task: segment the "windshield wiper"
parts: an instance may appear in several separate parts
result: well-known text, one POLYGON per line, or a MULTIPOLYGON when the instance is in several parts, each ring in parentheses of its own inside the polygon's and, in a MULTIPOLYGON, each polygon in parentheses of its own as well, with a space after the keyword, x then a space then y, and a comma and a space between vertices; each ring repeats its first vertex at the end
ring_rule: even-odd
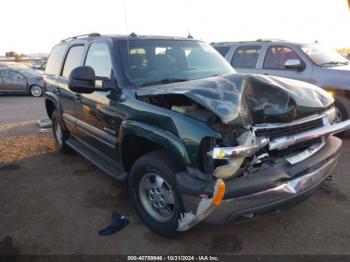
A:
POLYGON ((188 79, 184 79, 170 78, 164 78, 166 79, 162 79, 157 81, 144 83, 139 86, 148 86, 153 85, 166 84, 178 82, 183 82, 188 81, 188 79))
POLYGON ((321 66, 328 65, 347 65, 350 63, 345 61, 344 62, 336 61, 331 61, 329 62, 328 62, 320 64, 321 66))

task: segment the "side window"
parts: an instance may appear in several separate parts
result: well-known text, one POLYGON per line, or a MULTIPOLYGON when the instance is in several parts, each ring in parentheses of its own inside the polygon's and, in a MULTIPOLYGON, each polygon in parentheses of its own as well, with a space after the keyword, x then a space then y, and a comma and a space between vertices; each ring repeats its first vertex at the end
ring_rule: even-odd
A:
POLYGON ((13 74, 14 72, 14 81, 19 82, 23 82, 25 79, 25 77, 21 74, 17 72, 14 71, 13 74))
POLYGON ((15 82, 17 81, 17 77, 18 75, 15 71, 11 70, 8 70, 6 76, 7 80, 10 82, 15 82))
POLYGON ((67 45, 56 45, 52 50, 49 56, 45 70, 45 74, 50 75, 57 75, 59 74, 59 70, 66 46, 67 45))
POLYGON ((82 59, 84 48, 84 46, 80 45, 76 46, 74 46, 70 48, 66 57, 63 69, 62 76, 66 78, 68 78, 72 70, 80 65, 82 59))
POLYGON ((229 46, 216 46, 218 47, 213 47, 224 57, 226 55, 230 48, 229 46))
POLYGON ((234 68, 256 68, 256 66, 259 55, 261 48, 260 46, 242 46, 237 48, 234 54, 232 59, 231 64, 234 68))
POLYGON ((112 68, 110 52, 108 47, 106 44, 102 43, 93 43, 89 48, 85 63, 86 66, 89 66, 93 68, 95 72, 96 76, 104 77, 108 77, 109 79, 111 72, 112 68))
POLYGON ((293 50, 288 47, 284 46, 270 46, 268 50, 265 57, 263 68, 268 69, 285 69, 285 62, 290 59, 300 59, 300 58, 293 50))

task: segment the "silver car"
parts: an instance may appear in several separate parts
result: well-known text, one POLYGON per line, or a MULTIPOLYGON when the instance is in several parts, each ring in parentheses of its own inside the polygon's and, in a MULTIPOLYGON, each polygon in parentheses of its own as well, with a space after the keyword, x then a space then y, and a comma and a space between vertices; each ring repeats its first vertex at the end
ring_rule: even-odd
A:
POLYGON ((211 43, 213 47, 224 56, 227 61, 232 65, 237 72, 271 75, 279 76, 296 79, 314 84, 330 92, 334 96, 337 113, 336 122, 340 122, 350 118, 350 62, 335 51, 323 47, 317 44, 307 44, 295 43, 279 40, 266 40, 260 39, 256 41, 230 42, 211 43))
POLYGON ((4 67, 0 67, 0 94, 29 94, 35 97, 39 97, 42 96, 44 89, 44 83, 42 75, 33 70, 29 68, 18 68, 4 67))

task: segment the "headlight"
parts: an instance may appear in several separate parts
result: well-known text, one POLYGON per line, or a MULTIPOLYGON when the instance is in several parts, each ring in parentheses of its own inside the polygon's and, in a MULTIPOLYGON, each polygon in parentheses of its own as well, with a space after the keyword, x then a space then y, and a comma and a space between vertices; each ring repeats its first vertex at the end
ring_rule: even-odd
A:
POLYGON ((326 91, 333 99, 334 97, 334 95, 332 91, 326 91))

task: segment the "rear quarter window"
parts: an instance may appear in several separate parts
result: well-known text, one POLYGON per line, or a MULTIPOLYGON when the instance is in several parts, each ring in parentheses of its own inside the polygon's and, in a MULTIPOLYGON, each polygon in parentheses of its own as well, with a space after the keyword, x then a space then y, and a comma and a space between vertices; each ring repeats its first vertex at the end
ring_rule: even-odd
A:
POLYGON ((50 75, 58 75, 60 67, 63 57, 66 47, 66 45, 56 45, 52 50, 49 56, 45 70, 45 74, 50 75))

